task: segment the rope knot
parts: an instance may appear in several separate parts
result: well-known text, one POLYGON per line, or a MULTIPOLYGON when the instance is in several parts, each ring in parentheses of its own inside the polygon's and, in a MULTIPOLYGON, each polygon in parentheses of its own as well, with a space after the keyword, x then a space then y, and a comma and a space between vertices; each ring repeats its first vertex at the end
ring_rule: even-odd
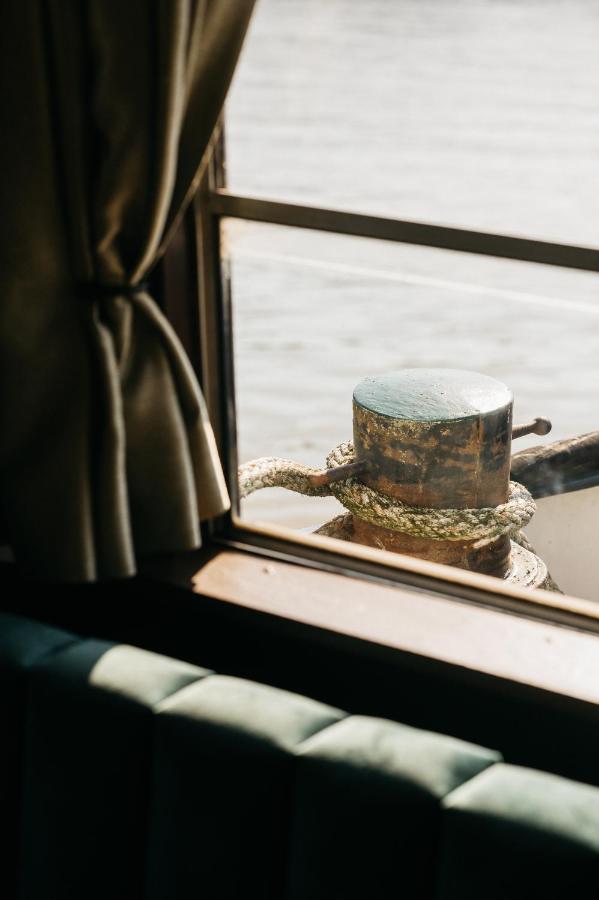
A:
MULTIPOLYGON (((515 535, 530 521, 536 510, 535 502, 526 488, 517 482, 510 482, 507 502, 496 507, 468 509, 441 509, 411 506, 391 496, 375 490, 353 477, 316 488, 307 477, 319 471, 289 460, 268 457, 252 461, 241 466, 239 470, 240 497, 245 497, 263 487, 282 487, 311 496, 334 496, 350 512, 369 523, 418 537, 448 541, 476 540, 482 542, 506 535, 515 535)), ((329 469, 355 462, 353 442, 345 442, 331 450, 325 463, 329 469)))

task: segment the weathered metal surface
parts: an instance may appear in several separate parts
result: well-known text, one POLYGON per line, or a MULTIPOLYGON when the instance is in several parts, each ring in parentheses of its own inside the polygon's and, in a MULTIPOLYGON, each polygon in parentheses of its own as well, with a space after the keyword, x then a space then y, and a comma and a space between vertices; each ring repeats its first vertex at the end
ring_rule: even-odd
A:
MULTIPOLYGON (((395 373, 366 379, 354 391, 354 443, 357 461, 368 463, 368 470, 360 478, 369 486, 415 506, 460 509, 496 506, 505 502, 508 494, 512 424, 512 394, 503 384, 486 376, 458 370, 436 369, 406 369, 395 373)), ((510 539, 504 536, 477 549, 474 541, 444 541, 423 539, 371 525, 354 517, 354 540, 361 543, 503 577, 510 565, 510 539)))
POLYGON ((366 378, 358 384, 354 391, 354 398, 360 406, 391 418, 420 422, 454 421, 458 419, 483 416, 510 404, 513 399, 511 391, 502 383, 488 376, 464 370, 454 369, 407 368, 390 373, 366 378))
POLYGON ((484 543, 482 547, 476 547, 474 541, 462 541, 434 540, 416 537, 373 525, 354 515, 353 541, 364 545, 400 553, 473 571, 494 575, 501 575, 508 571, 510 564, 510 541, 508 537, 503 537, 484 543))
POLYGON ((362 479, 369 485, 413 505, 437 508, 477 508, 501 504, 507 500, 509 479, 513 398, 511 392, 499 381, 474 373, 442 369, 408 369, 393 374, 367 379, 358 385, 354 393, 354 443, 356 460, 368 462, 368 471, 362 479))
POLYGON ((324 486, 353 477, 363 477, 369 466, 365 461, 359 462, 349 463, 308 475, 308 479, 314 487, 320 487, 324 486))
POLYGON ((512 430, 512 441, 520 437, 530 434, 534 434, 543 436, 549 433, 552 429, 552 424, 550 420, 544 417, 537 417, 531 422, 526 424, 514 426, 512 430))
POLYGON ((524 484, 535 498, 563 493, 599 484, 599 430, 587 434, 541 446, 537 446, 520 451, 512 457, 511 466, 512 478, 524 484))

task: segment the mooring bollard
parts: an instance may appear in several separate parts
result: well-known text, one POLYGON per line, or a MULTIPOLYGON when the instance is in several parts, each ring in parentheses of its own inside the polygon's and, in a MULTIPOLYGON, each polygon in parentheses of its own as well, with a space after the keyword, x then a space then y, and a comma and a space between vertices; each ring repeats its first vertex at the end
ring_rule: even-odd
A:
MULTIPOLYGON (((353 397, 353 426, 356 463, 366 463, 361 479, 367 485, 412 506, 436 509, 473 509, 498 506, 507 502, 510 478, 513 394, 504 384, 487 376, 467 371, 444 369, 407 369, 367 378, 356 387, 353 397)), ((539 587, 546 579, 546 566, 535 555, 515 544, 506 535, 490 541, 437 539, 418 537, 372 524, 353 515, 353 541, 368 545, 524 583, 539 587)), ((552 426, 540 419, 518 429, 518 436, 533 431, 544 433, 552 426)))
MULTIPOLYGON (((356 461, 368 463, 361 481, 373 488, 413 506, 440 509, 461 509, 495 507, 507 501, 509 483, 513 395, 503 384, 486 376, 464 371, 440 369, 406 369, 394 373, 367 378, 356 387, 353 397, 353 424, 356 461)), ((511 547, 509 537, 503 536, 476 549, 477 541, 421 538, 379 527, 354 516, 354 535, 357 542, 502 577, 509 570, 511 547)))
POLYGON ((552 424, 541 417, 526 425, 512 427, 513 394, 504 384, 490 377, 467 371, 448 369, 405 369, 364 379, 355 388, 353 398, 353 444, 342 444, 329 453, 326 470, 315 470, 288 460, 268 458, 253 461, 240 468, 242 497, 261 487, 280 486, 307 494, 336 496, 349 512, 319 529, 317 533, 498 577, 530 588, 549 585, 546 565, 532 551, 520 531, 534 513, 534 502, 524 487, 510 482, 511 439, 528 433, 547 434, 552 424))

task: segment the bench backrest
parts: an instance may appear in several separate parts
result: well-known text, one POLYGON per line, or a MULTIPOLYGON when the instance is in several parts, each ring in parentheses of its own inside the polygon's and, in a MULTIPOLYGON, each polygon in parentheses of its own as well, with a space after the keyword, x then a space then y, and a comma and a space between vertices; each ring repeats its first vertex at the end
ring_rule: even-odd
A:
POLYGON ((181 898, 308 900, 402 897, 465 900, 469 898, 598 897, 599 887, 599 789, 503 764, 497 752, 394 722, 348 714, 305 697, 209 671, 130 646, 79 638, 34 621, 0 614, 0 695, 3 701, 3 736, 0 745, 0 896, 28 900, 75 898, 174 900, 181 898))

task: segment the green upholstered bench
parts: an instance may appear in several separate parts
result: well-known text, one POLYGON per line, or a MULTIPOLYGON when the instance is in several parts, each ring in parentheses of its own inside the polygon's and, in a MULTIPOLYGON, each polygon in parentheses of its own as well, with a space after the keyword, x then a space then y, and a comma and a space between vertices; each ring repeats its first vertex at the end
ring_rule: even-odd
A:
POLYGON ((547 775, 503 765, 496 752, 392 722, 353 715, 294 694, 209 671, 133 647, 79 638, 34 622, 0 614, 0 690, 4 705, 4 738, 0 745, 0 820, 6 836, 0 844, 0 896, 29 900, 79 898, 174 900, 181 898, 309 900, 376 897, 437 898, 561 898, 565 896, 588 897, 599 894, 599 790, 547 775))
POLYGON ((501 764, 494 766, 460 787, 443 800, 444 820, 438 900, 507 900, 512 897, 589 899, 599 897, 599 789, 533 770, 501 764))

